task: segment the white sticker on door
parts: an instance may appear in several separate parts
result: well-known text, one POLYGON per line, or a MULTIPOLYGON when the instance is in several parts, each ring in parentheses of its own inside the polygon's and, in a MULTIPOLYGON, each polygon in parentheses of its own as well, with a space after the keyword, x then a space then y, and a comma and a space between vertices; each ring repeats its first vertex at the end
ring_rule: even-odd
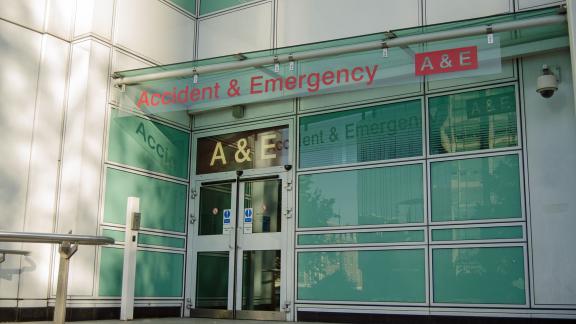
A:
POLYGON ((245 208, 244 211, 243 234, 250 234, 252 233, 253 215, 253 208, 245 208))

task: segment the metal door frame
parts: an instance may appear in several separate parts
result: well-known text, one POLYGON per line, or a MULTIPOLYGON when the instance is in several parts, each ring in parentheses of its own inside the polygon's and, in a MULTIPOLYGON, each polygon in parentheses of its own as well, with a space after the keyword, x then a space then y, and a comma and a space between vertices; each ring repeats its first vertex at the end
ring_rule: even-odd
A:
MULTIPOLYGON (((245 170, 241 176, 233 177, 235 172, 227 172, 203 177, 192 186, 191 202, 190 207, 191 212, 188 236, 188 258, 186 276, 186 289, 185 293, 186 303, 185 316, 224 318, 246 319, 290 321, 294 319, 292 308, 293 292, 294 236, 294 209, 292 170, 287 170, 283 167, 274 167, 261 170, 245 170), (280 312, 266 311, 251 311, 241 310, 242 286, 242 251, 236 243, 237 236, 243 238, 242 234, 230 235, 227 241, 221 241, 227 234, 217 235, 205 240, 198 235, 198 228, 200 201, 200 187, 207 185, 221 183, 232 183, 231 195, 232 223, 234 233, 240 231, 238 222, 243 212, 243 200, 237 198, 242 197, 244 185, 247 182, 267 179, 281 179, 282 211, 281 230, 278 234, 280 238, 281 268, 280 312), (197 253, 203 251, 229 251, 228 310, 195 309, 197 258, 197 253), (224 248, 228 244, 228 250, 224 248), (201 238, 204 242, 199 242, 201 238)), ((249 238, 253 241, 259 238, 249 238)))

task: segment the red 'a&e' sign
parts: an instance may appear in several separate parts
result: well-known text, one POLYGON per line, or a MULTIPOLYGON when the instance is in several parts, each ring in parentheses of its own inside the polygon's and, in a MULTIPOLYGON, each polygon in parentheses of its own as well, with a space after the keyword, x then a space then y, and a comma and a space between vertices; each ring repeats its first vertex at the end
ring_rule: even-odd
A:
POLYGON ((469 70, 473 70, 478 68, 477 46, 466 47, 421 53, 415 54, 415 74, 421 76, 442 73, 469 70))

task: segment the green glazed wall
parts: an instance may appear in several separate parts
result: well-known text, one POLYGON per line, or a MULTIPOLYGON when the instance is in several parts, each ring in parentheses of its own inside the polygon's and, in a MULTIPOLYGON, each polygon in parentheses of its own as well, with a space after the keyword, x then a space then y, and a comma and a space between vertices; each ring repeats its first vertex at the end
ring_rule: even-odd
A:
POLYGON ((109 134, 108 157, 109 161, 169 175, 186 179, 188 178, 190 137, 187 132, 141 117, 112 109, 109 134))
POLYGON ((104 221, 109 223, 118 224, 125 224, 125 217, 128 197, 140 197, 141 225, 144 228, 180 232, 185 232, 186 228, 186 211, 187 189, 185 185, 135 174, 110 168, 106 170, 106 191, 104 205, 104 221))

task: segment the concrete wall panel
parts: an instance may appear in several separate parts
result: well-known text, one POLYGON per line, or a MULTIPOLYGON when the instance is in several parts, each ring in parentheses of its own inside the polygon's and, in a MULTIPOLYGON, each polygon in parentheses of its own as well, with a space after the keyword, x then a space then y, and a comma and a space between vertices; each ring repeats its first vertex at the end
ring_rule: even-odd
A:
POLYGON ((475 18, 485 16, 513 12, 513 4, 511 0, 485 0, 481 2, 477 2, 454 0, 425 0, 425 10, 426 24, 433 24, 452 21, 475 18))
MULTIPOLYGON (((39 70, 42 39, 40 34, 7 22, 0 19, 0 131, 2 138, 2 145, 0 145, 0 209, 0 229, 8 231, 24 231, 24 224, 32 139, 34 122, 35 104, 39 70)), ((20 257, 14 256, 7 256, 7 260, 0 268, 0 298, 16 298, 20 268, 20 257)), ((15 249, 21 249, 23 244, 15 243, 0 243, 0 248, 15 249)), ((0 13, 3 9, 4 3, 0 7, 0 13)))
POLYGON ((266 49, 272 47, 272 3, 263 3, 257 5, 233 11, 220 15, 210 17, 199 21, 198 52, 198 59, 266 49))
POLYGON ((44 24, 44 17, 46 5, 46 0, 2 0, 0 3, 0 18, 2 18, 16 23, 35 30, 39 31, 43 30, 44 24))
POLYGON ((165 64, 192 60, 194 51, 195 20, 186 16, 175 9, 157 0, 118 0, 116 4, 115 39, 116 44, 131 50, 158 63, 165 64))
POLYGON ((104 38, 107 40, 111 40, 112 36, 112 28, 114 5, 114 0, 77 0, 76 9, 74 33, 75 37, 83 36, 89 34, 94 34, 104 38))
POLYGON ((544 56, 536 56, 523 60, 524 73, 523 77, 526 126, 528 169, 530 192, 532 249, 534 296, 534 303, 541 305, 576 305, 576 260, 573 249, 576 244, 575 228, 576 194, 576 174, 573 169, 576 164, 576 120, 568 51, 544 56), (550 99, 542 98, 536 91, 535 84, 544 63, 561 69, 561 80, 557 93, 550 99))
POLYGON ((420 22, 420 15, 419 0, 390 0, 386 1, 374 0, 353 1, 343 0, 278 0, 278 20, 277 24, 278 32, 278 47, 314 42, 379 32, 395 29, 418 26, 420 22))
MULTIPOLYGON (((69 43, 48 35, 44 35, 35 114, 28 190, 24 231, 30 232, 52 232, 54 225, 56 210, 56 202, 60 161, 60 153, 65 94, 68 69, 68 58, 70 47, 69 43)), ((50 258, 52 246, 45 244, 24 244, 24 248, 32 253, 30 260, 30 266, 24 266, 24 269, 33 266, 33 271, 23 270, 19 291, 19 298, 47 298, 49 283, 50 258)))
MULTIPOLYGON (((71 230, 75 234, 83 234, 96 235, 98 231, 98 222, 102 168, 106 108, 109 66, 110 48, 98 42, 89 40, 72 45, 70 84, 66 115, 62 164, 61 189, 59 202, 60 208, 58 217, 57 232, 66 233, 71 230)), ((71 262, 70 284, 69 295, 91 296, 93 292, 93 286, 95 254, 95 247, 81 247, 71 262)))

